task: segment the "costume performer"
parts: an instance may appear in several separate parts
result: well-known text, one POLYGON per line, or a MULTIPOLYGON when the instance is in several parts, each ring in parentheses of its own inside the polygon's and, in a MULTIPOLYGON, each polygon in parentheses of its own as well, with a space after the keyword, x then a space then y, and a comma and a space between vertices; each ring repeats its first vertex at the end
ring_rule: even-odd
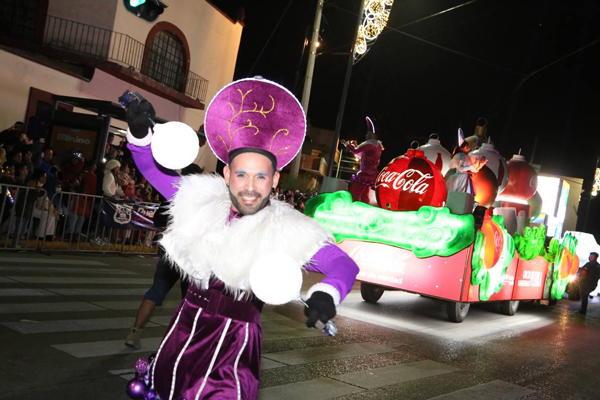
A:
POLYGON ((378 168, 382 151, 384 150, 382 143, 378 140, 378 136, 373 123, 369 117, 366 117, 367 127, 366 141, 357 146, 355 141, 348 142, 342 139, 341 143, 350 151, 360 159, 360 163, 359 172, 352 177, 353 181, 349 187, 349 191, 352 195, 354 201, 360 201, 368 204, 377 205, 377 201, 373 188, 379 173, 378 168))
POLYGON ((448 191, 465 192, 475 196, 476 194, 472 179, 472 175, 478 172, 487 162, 484 157, 480 157, 469 155, 470 145, 464 138, 462 130, 459 127, 458 134, 458 149, 455 149, 450 165, 450 170, 454 169, 455 172, 449 177, 446 184, 448 191))
MULTIPOLYGON (((168 256, 190 281, 188 292, 174 314, 166 335, 147 371, 148 387, 141 390, 154 391, 162 400, 235 399, 256 399, 258 395, 262 335, 259 319, 263 303, 254 296, 248 279, 252 267, 267 259, 291 259, 297 267, 324 273, 326 278, 308 290, 307 326, 312 327, 319 320, 325 323, 335 316, 335 308, 350 290, 359 268, 347 255, 335 246, 333 237, 314 220, 296 211, 283 202, 270 198, 269 193, 278 185, 279 171, 300 152, 307 125, 301 105, 286 88, 262 79, 244 79, 232 83, 221 90, 210 103, 205 116, 205 133, 212 151, 225 163, 224 178, 209 174, 181 177, 156 165, 151 148, 152 138, 172 123, 150 127, 148 115, 154 115, 149 103, 128 109, 128 141, 136 165, 149 182, 168 199, 172 199, 171 219, 161 242, 168 256)), ((130 394, 135 394, 132 381, 128 387, 130 394)))

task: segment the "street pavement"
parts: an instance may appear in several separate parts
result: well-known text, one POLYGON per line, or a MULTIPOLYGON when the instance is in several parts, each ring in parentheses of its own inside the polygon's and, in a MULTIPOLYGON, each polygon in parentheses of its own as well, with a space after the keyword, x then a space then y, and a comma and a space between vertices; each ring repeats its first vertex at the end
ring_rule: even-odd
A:
MULTIPOLYGON (((592 299, 586 319, 574 313, 580 303, 562 299, 554 308, 532 303, 522 304, 513 317, 500 314, 492 304, 472 306, 467 318, 461 325, 447 321, 444 302, 402 292, 385 292, 378 304, 362 302, 358 282, 338 311, 339 335, 328 338, 318 330, 305 328, 302 305, 296 304, 265 308, 262 318, 264 338, 259 400, 384 399, 488 400, 539 399, 600 399, 600 301, 592 299)), ((142 350, 134 351, 122 345, 145 292, 151 284, 157 258, 108 256, 91 254, 78 256, 4 252, 0 255, 0 399, 126 399, 125 384, 133 375, 133 368, 138 357, 147 357, 156 351, 181 295, 178 285, 173 289, 165 305, 158 309, 144 332, 142 350)), ((303 291, 323 277, 310 273, 305 278, 303 291)))

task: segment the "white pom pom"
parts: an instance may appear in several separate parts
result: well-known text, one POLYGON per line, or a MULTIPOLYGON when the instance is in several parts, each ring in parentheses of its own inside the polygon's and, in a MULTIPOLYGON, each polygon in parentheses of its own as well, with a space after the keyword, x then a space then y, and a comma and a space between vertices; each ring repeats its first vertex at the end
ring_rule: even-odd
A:
POLYGON ((167 122, 169 123, 155 125, 151 145, 152 153, 155 160, 163 167, 174 170, 184 168, 192 163, 198 155, 199 148, 199 141, 196 132, 186 124, 181 122, 167 122))
POLYGON ((300 292, 302 284, 302 268, 298 265, 296 261, 289 256, 282 253, 269 253, 256 260, 250 272, 249 280, 252 291, 260 300, 267 304, 274 305, 279 305, 287 303, 296 299, 300 296, 300 292))

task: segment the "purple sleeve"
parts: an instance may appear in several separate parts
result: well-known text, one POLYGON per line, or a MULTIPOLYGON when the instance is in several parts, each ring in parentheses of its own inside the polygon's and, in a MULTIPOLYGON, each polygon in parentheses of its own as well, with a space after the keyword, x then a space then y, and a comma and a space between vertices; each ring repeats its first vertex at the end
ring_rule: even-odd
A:
POLYGON ((328 284, 336 288, 340 292, 341 302, 351 290, 359 270, 357 264, 344 252, 334 244, 328 244, 320 249, 313 257, 311 263, 305 267, 310 271, 322 273, 326 275, 323 283, 328 284))
POLYGON ((180 176, 177 172, 165 168, 159 165, 153 158, 150 145, 141 147, 130 144, 127 145, 132 154, 133 159, 138 169, 150 184, 163 196, 170 201, 177 191, 175 184, 180 178, 180 176))

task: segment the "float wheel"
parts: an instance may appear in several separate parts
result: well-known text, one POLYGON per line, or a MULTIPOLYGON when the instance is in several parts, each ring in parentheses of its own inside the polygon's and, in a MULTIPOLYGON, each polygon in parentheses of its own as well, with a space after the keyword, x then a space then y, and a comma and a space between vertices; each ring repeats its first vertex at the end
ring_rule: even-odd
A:
POLYGON ((513 316, 516 312, 519 306, 519 301, 517 300, 509 300, 507 301, 501 301, 500 304, 500 312, 505 315, 509 316, 513 316))
POLYGON ((382 287, 375 285, 363 282, 361 282, 361 295, 364 301, 371 303, 377 303, 380 298, 382 297, 384 290, 382 287))
POLYGON ((470 303, 454 302, 447 302, 447 314, 450 321, 458 323, 463 322, 467 315, 469 311, 470 307, 470 303))

